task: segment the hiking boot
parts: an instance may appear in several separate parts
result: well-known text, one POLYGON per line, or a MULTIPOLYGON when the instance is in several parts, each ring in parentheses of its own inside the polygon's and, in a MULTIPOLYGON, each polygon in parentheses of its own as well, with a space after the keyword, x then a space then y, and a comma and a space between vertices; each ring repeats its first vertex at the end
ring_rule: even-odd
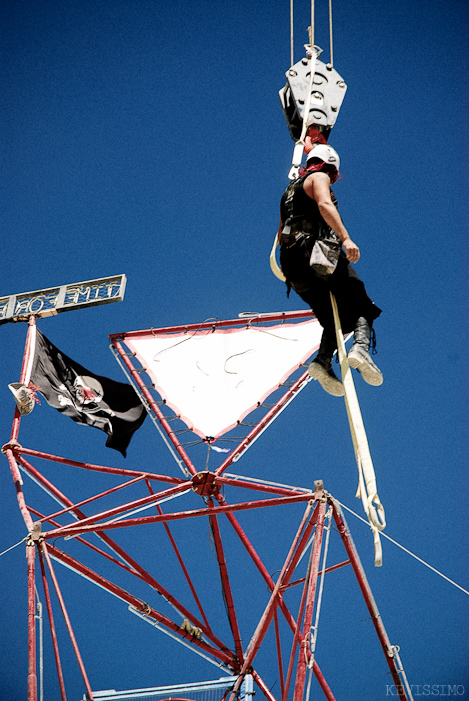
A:
POLYGON ((322 336, 320 346, 316 358, 309 364, 308 373, 313 379, 318 380, 324 390, 333 396, 344 396, 344 388, 342 383, 336 376, 332 368, 332 359, 333 355, 336 350, 336 338, 334 330, 324 330, 322 336))
POLYGON ((323 389, 332 396, 344 396, 344 388, 342 382, 338 379, 333 370, 331 360, 326 366, 317 358, 310 363, 308 370, 309 375, 315 380, 318 380, 323 389))
POLYGON ((367 384, 378 386, 383 383, 383 375, 377 366, 373 361, 369 353, 371 338, 371 326, 364 317, 360 317, 357 321, 354 333, 354 343, 348 354, 348 360, 350 367, 358 370, 367 384))

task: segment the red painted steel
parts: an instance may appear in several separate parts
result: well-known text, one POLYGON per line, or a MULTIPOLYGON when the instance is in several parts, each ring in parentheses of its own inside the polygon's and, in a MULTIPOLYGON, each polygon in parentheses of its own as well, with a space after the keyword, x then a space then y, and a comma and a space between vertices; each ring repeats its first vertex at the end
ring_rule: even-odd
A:
MULTIPOLYGON (((337 569, 339 569, 351 563, 349 559, 340 563, 338 563, 329 567, 324 570, 324 574, 326 574, 337 569)), ((282 590, 286 590, 289 588, 296 586, 305 582, 306 578, 302 578, 290 583, 284 587, 282 587, 282 590)))
POLYGON ((78 663, 89 699, 93 701, 94 698, 78 646, 68 614, 52 564, 48 551, 48 548, 44 542, 42 545, 42 551, 49 570, 50 574, 62 612, 78 663))
POLYGON ((273 420, 280 411, 310 379, 307 370, 301 376, 287 391, 266 414, 251 431, 232 452, 220 466, 216 471, 216 475, 221 475, 232 463, 237 461, 248 447, 273 420))
MULTIPOLYGON (((286 608, 281 606, 283 602, 281 592, 286 590, 290 583, 290 579, 294 571, 295 567, 312 529, 317 522, 313 512, 309 522, 309 531, 303 530, 304 524, 303 521, 292 546, 289 556, 285 561, 283 571, 276 585, 273 582, 247 537, 237 522, 235 517, 233 511, 249 508, 263 507, 268 505, 294 503, 300 501, 308 501, 319 498, 317 493, 295 493, 292 497, 288 497, 268 499, 263 499, 258 502, 248 502, 240 504, 228 505, 221 495, 217 495, 220 505, 216 507, 210 506, 206 509, 201 509, 190 512, 184 512, 181 514, 167 514, 159 513, 158 515, 166 526, 166 521, 176 518, 190 517, 196 514, 201 515, 210 513, 212 517, 225 512, 235 531, 238 535, 266 581, 270 585, 269 588, 274 589, 274 596, 270 598, 273 604, 271 609, 268 613, 268 620, 264 620, 264 627, 256 632, 260 635, 254 640, 254 644, 249 652, 251 657, 250 662, 253 660, 267 629, 276 613, 278 607, 286 609, 286 617, 294 631, 299 629, 286 608)), ((52 491, 69 505, 68 511, 74 512, 79 518, 83 518, 78 504, 74 504, 69 500, 43 477, 30 465, 22 457, 21 460, 26 468, 36 474, 35 476, 43 482, 45 486, 52 487, 52 491)), ((135 574, 154 586, 154 581, 151 576, 147 573, 134 562, 113 541, 109 539, 110 546, 120 552, 127 561, 132 563, 132 567, 137 568, 135 574)), ((90 570, 54 548, 53 551, 55 556, 63 561, 66 561, 70 567, 73 562, 73 568, 80 572, 90 576, 90 570)), ((333 700, 334 698, 320 670, 314 660, 313 671, 327 699, 333 700)), ((177 626, 160 614, 151 609, 148 615, 164 625, 168 625, 169 628, 179 630, 177 626)), ((226 657, 222 660, 233 669, 237 669, 237 663, 233 657, 226 657)), ((94 524, 93 530, 98 533, 101 537, 105 537, 105 533, 99 532, 104 524, 94 524)), ((127 595, 126 601, 134 602, 130 605, 134 605, 137 609, 140 601, 136 598, 132 599, 131 595, 127 595)), ((235 486, 251 489, 252 485, 249 481, 241 485, 235 480, 235 486)), ((180 481, 174 489, 180 489, 184 488, 190 484, 189 482, 180 481)), ((135 479, 135 481, 148 478, 146 473, 140 473, 135 479)), ((348 563, 344 562, 333 566, 327 570, 335 569, 348 563)), ((209 654, 216 656, 214 650, 211 646, 207 646, 209 654)), ((101 584, 103 580, 100 576, 95 574, 95 580, 101 584)), ((49 517, 40 517, 45 521, 51 521, 53 515, 49 517)), ((55 534, 63 532, 63 527, 56 529, 55 534)), ((202 625, 206 631, 208 627, 206 619, 202 625)), ((109 583, 109 590, 115 592, 118 588, 113 590, 113 585, 109 583)), ((190 615, 190 620, 197 625, 196 619, 190 615)), ((349 551, 346 546, 347 552, 352 563, 353 561, 349 551)), ((192 643, 199 644, 199 641, 191 640, 192 643)), ((299 699, 300 692, 298 689, 296 694, 299 699)), ((405 699, 406 697, 401 694, 401 698, 405 699)), ((259 677, 260 683, 262 687, 262 681, 259 677)), ((223 476, 219 481, 224 481, 223 476)), ((317 580, 317 572, 314 579, 317 580)), ((358 574, 356 578, 360 581, 358 574)), ((157 507, 160 513, 161 508, 157 507)), ((152 494, 151 496, 161 496, 152 494)), ((300 683, 305 684, 300 679, 300 683)), ((311 509, 309 504, 307 508, 311 509)), ((223 563, 226 564, 224 560, 223 555, 223 563)), ((48 532, 43 535, 47 536, 48 532)), ((276 642, 278 647, 279 641, 276 642)), ((138 500, 140 504, 142 500, 138 500)), ((218 543, 218 535, 216 539, 218 543)), ((170 490, 165 490, 165 493, 170 490)))
POLYGON ((46 601, 46 607, 47 609, 55 659, 61 696, 62 701, 67 701, 62 667, 61 663, 57 637, 54 620, 52 607, 50 597, 49 587, 47 581, 42 552, 42 546, 39 544, 38 552, 41 570, 44 594, 46 601))
POLYGON ((119 341, 115 340, 113 342, 116 349, 120 355, 129 372, 139 388, 143 395, 155 414, 162 427, 178 453, 187 469, 191 475, 197 474, 197 471, 182 445, 176 436, 170 425, 158 406, 151 394, 145 386, 140 376, 131 363, 127 355, 119 341))
MULTIPOLYGON (((210 656, 240 676, 230 699, 234 697, 245 674, 250 672, 268 701, 276 701, 274 696, 252 664, 273 619, 282 699, 287 700, 298 644, 301 640, 293 701, 301 701, 304 693, 308 653, 306 639, 310 629, 315 603, 323 522, 327 504, 322 500, 324 492, 305 492, 295 488, 271 485, 225 476, 224 472, 262 432, 309 379, 305 371, 240 443, 216 471, 205 474, 197 471, 178 438, 124 351, 121 341, 150 334, 163 334, 252 325, 283 320, 313 318, 310 311, 267 315, 254 319, 242 319, 111 335, 110 339, 158 420, 192 479, 182 479, 140 470, 123 469, 85 463, 22 447, 17 441, 21 417, 16 409, 10 441, 3 449, 8 459, 17 494, 18 504, 28 531, 32 532, 34 515, 53 527, 42 534, 38 542, 28 541, 28 701, 37 701, 34 573, 34 553, 37 544, 62 699, 66 701, 65 689, 51 602, 43 558, 48 566, 90 699, 93 697, 51 561, 51 556, 120 598, 135 609, 210 656), (168 525, 170 521, 200 517, 209 517, 212 523, 215 547, 228 607, 228 618, 233 631, 234 652, 214 635, 168 525), (203 620, 199 619, 173 596, 105 532, 109 529, 158 523, 163 524, 203 620), (220 529, 219 520, 224 514, 266 583, 271 595, 243 659, 241 639, 220 529), (236 511, 292 504, 308 502, 276 584, 235 517, 236 511), (147 584, 159 593, 194 626, 203 631, 204 639, 198 638, 114 583, 45 541, 70 534, 78 541, 147 584), (74 504, 26 460, 25 455, 81 469, 127 478, 126 482, 74 504), (25 503, 17 461, 67 507, 48 515, 43 515, 25 503), (95 503, 101 498, 139 482, 146 483, 150 495, 89 516, 80 511, 82 506, 95 503), (164 514, 157 501, 193 488, 208 497, 212 492, 217 505, 210 498, 208 507, 164 514), (284 677, 278 612, 280 608, 293 634, 292 649, 287 677, 284 677), (220 487, 235 487, 261 493, 260 500, 228 504, 220 492, 220 487), (308 576, 291 582, 300 558, 315 527, 316 533, 308 576), (284 601, 284 595, 288 587, 304 584, 298 615, 295 619, 284 601), (123 519, 117 522, 97 523, 151 503, 158 512, 152 516, 123 519), (86 541, 81 533, 94 533, 115 552, 116 558, 86 541), (80 521, 66 526, 56 523, 55 517, 71 512, 80 521), (167 488, 155 493, 152 486, 155 481, 168 484, 167 488)), ((334 517, 349 559, 327 568, 328 572, 350 563, 365 599, 401 701, 406 698, 392 649, 339 505, 327 494, 327 502, 333 506, 334 517)), ((21 381, 24 381, 32 346, 32 329, 36 321, 32 318, 29 325, 22 365, 21 381)), ((327 700, 336 701, 314 658, 313 672, 327 700)))
POLYGON ((209 497, 218 493, 220 488, 216 481, 216 477, 214 473, 207 470, 198 473, 192 477, 192 487, 193 491, 201 496, 209 497))
POLYGON ((283 663, 281 645, 281 639, 278 620, 277 610, 274 614, 274 624, 276 645, 277 655, 279 674, 281 697, 284 697, 285 682, 284 678, 283 663))
POLYGON ((28 580, 28 586, 27 590, 28 596, 28 677, 27 681, 28 697, 28 701, 37 701, 37 685, 36 662, 36 621, 35 598, 35 546, 33 542, 28 541, 26 548, 28 580))
POLYGON ((319 567, 325 516, 327 505, 325 498, 319 502, 315 536, 311 559, 304 620, 301 640, 299 650, 296 681, 294 695, 294 701, 302 701, 306 676, 306 672, 310 656, 308 649, 308 639, 311 629, 319 567))
MULTIPOLYGON (((275 584, 268 571, 241 527, 233 513, 228 512, 227 517, 257 568, 267 584, 271 592, 275 589, 275 584)), ((292 630, 294 630, 295 624, 294 620, 285 603, 284 603, 282 595, 279 593, 280 606, 283 613, 292 630)), ((224 498, 220 495, 217 496, 218 500, 221 505, 226 504, 224 498)))
POLYGON ((397 664, 393 654, 392 647, 380 615, 360 560, 340 506, 336 499, 330 498, 330 502, 333 507, 333 516, 348 555, 356 577, 364 598, 384 653, 388 665, 395 684, 398 695, 401 701, 407 701, 408 698, 403 685, 399 676, 397 664))
POLYGON ((271 692, 263 680, 255 670, 252 670, 251 673, 254 680, 264 694, 268 701, 276 701, 276 699, 271 692))
MULTIPOLYGON (((135 509, 155 502, 168 497, 179 494, 190 489, 190 483, 183 483, 158 493, 144 497, 99 513, 89 517, 84 517, 80 522, 80 528, 86 529, 87 526, 92 525, 94 530, 97 528, 101 528, 106 524, 96 523, 104 519, 108 519, 123 513, 129 510, 135 509)), ((73 508, 76 509, 75 505, 73 508)))
POLYGON ((301 632, 301 622, 303 618, 308 588, 308 578, 305 576, 303 589, 298 614, 293 631, 294 635, 291 647, 291 649, 285 684, 284 694, 282 696, 282 701, 287 701, 288 696, 293 672, 296 654, 301 632))
POLYGON ((164 482, 171 484, 179 484, 187 481, 185 479, 139 470, 132 470, 121 468, 115 468, 76 461, 35 450, 26 448, 16 443, 8 444, 4 447, 10 447, 16 455, 27 455, 41 459, 87 470, 117 475, 132 477, 139 477, 143 475, 149 479, 164 482))
MULTIPOLYGON (((218 521, 216 513, 210 514, 210 520, 214 542, 220 573, 228 617, 233 636, 236 654, 241 665, 244 659, 244 655, 241 642, 241 636, 235 610, 230 581, 227 568, 218 521)), ((213 500, 209 498, 208 503, 209 507, 213 508, 213 500)))
POLYGON ((153 335, 158 335, 174 333, 182 333, 191 331, 214 330, 231 326, 245 326, 248 328, 254 324, 260 323, 280 321, 285 321, 297 319, 312 319, 316 318, 310 310, 299 310, 299 311, 264 314, 253 317, 240 317, 236 319, 210 321, 199 323, 169 327, 164 327, 156 329, 152 328, 145 330, 127 332, 110 334, 109 339, 114 346, 120 340, 130 339, 153 335))
POLYGON ((309 526, 313 520, 314 512, 310 519, 309 517, 312 507, 309 501, 285 562, 283 566, 268 603, 260 620, 246 652, 245 660, 238 680, 235 684, 230 697, 230 701, 234 701, 237 693, 242 683, 242 679, 251 666, 269 627, 278 604, 277 599, 282 583, 288 579, 288 571, 295 559, 296 552, 303 540, 305 534, 308 530, 306 524, 309 518, 309 526))
POLYGON ((87 499, 49 515, 46 519, 41 520, 49 520, 63 514, 71 511, 75 508, 80 508, 85 505, 92 503, 97 500, 104 497, 121 490, 125 488, 141 481, 145 479, 145 475, 141 475, 141 476, 122 484, 107 490, 87 499))
POLYGON ((229 478, 223 475, 216 477, 215 483, 219 486, 229 486, 238 487, 251 490, 280 495, 289 496, 297 494, 302 494, 306 493, 304 489, 297 489, 253 482, 241 479, 229 478))
MULTIPOLYGON (((192 518, 211 514, 215 509, 206 508, 198 509, 153 516, 143 517, 132 519, 124 519, 118 522, 114 522, 110 521, 96 525, 83 526, 79 525, 66 526, 44 533, 44 537, 48 539, 80 534, 97 530, 109 530, 131 526, 139 525, 192 518)), ((291 497, 274 498, 260 502, 247 502, 217 507, 216 508, 217 513, 236 511, 250 510, 264 506, 275 506, 283 504, 288 504, 306 501, 312 498, 313 494, 304 494, 291 497)))
MULTIPOLYGON (((194 598, 195 602, 204 621, 207 630, 211 632, 211 628, 201 603, 187 569, 170 529, 167 523, 163 523, 166 532, 174 551, 189 587, 194 598)), ((156 504, 158 513, 163 514, 163 512, 159 504, 156 504)), ((151 483, 147 483, 148 490, 152 493, 151 483)))
MULTIPOLYGON (((275 589, 275 584, 260 558, 238 522, 234 514, 228 512, 227 517, 256 566, 266 582, 271 592, 275 589)), ((286 605, 281 594, 282 590, 287 589, 289 585, 285 585, 280 587, 278 596, 279 606, 283 613, 286 620, 295 635, 297 628, 297 624, 286 605)), ((334 697, 320 669, 315 660, 313 666, 313 671, 327 699, 331 701, 335 701, 334 697)), ((326 572, 343 566, 349 563, 349 560, 327 569, 326 572)), ((216 497, 221 504, 225 503, 224 499, 220 494, 216 497)))
MULTIPOLYGON (((304 610, 307 600, 310 578, 306 576, 297 619, 294 631, 294 635, 285 685, 285 692, 284 701, 288 696, 294 664, 297 646, 300 640, 301 630, 301 623, 303 616, 304 610)), ((315 660, 313 662, 313 672, 318 680, 323 690, 331 694, 330 690, 315 660)), ((313 526, 315 524, 321 512, 318 507, 324 506, 323 498, 324 492, 316 493, 317 498, 321 498, 321 501, 316 503, 316 507, 311 520, 313 526)), ((306 544, 306 541, 309 537, 310 532, 305 531, 302 540, 297 549, 297 555, 299 556, 306 544)), ((313 555, 311 552, 310 561, 310 569, 313 555)), ((317 580, 317 573, 315 578, 317 580)))
POLYGON ((328 685, 315 660, 313 666, 313 672, 324 694, 327 701, 336 701, 336 699, 328 685))
POLYGON ((17 499, 20 511, 22 515, 28 531, 31 532, 33 528, 33 521, 25 502, 22 486, 22 479, 12 450, 10 447, 2 449, 8 460, 16 491, 17 499))
MULTIPOLYGON (((76 536, 74 541, 79 542, 100 555, 101 556, 107 559, 126 571, 135 576, 140 576, 139 574, 119 560, 115 558, 111 555, 79 536, 76 536)), ((37 516, 44 522, 48 522, 57 527, 61 526, 57 522, 38 511, 32 507, 29 507, 30 511, 37 516)))
POLYGON ((133 607, 138 611, 161 624, 184 639, 188 639, 192 644, 196 645, 234 670, 237 670, 239 666, 233 653, 225 647, 223 650, 219 650, 209 645, 202 640, 198 639, 193 636, 162 614, 158 612, 147 604, 142 603, 141 599, 131 594, 122 588, 116 585, 70 556, 48 544, 48 549, 55 558, 65 564, 71 569, 83 575, 104 589, 110 592, 133 607))
MULTIPOLYGON (((185 616, 195 625, 201 628, 207 636, 209 638, 222 649, 227 649, 221 641, 200 621, 178 601, 155 579, 150 575, 114 541, 106 534, 100 531, 97 525, 94 530, 101 538, 105 542, 127 562, 131 565, 134 571, 128 570, 135 574, 161 594, 169 601, 185 616)), ((22 458, 21 459, 29 471, 57 497, 70 505, 72 504, 68 498, 22 458)), ((74 508, 75 515, 81 519, 85 518, 80 509, 74 508)), ((45 539, 49 532, 43 533, 45 539)))

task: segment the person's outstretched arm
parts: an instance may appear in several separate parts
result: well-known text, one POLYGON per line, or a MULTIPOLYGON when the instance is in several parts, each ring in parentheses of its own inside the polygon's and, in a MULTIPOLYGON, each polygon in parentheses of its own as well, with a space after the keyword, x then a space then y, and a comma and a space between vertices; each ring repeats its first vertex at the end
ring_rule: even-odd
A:
POLYGON ((317 203, 321 215, 326 222, 335 232, 338 236, 346 253, 347 260, 354 263, 358 261, 360 257, 360 252, 358 247, 351 239, 343 223, 339 213, 332 201, 330 191, 330 179, 327 173, 317 172, 312 174, 305 180, 304 189, 307 195, 317 203))

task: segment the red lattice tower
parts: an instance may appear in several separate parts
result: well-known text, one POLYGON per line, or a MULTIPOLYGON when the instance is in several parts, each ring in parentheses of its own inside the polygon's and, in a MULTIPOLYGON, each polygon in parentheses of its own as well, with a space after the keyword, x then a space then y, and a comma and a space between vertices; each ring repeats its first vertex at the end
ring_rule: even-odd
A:
MULTIPOLYGON (((251 674, 268 701, 302 701, 309 693, 309 682, 313 674, 327 699, 335 698, 316 661, 316 640, 322 589, 326 573, 350 564, 362 592, 400 698, 406 699, 397 652, 389 641, 339 504, 317 479, 314 490, 277 484, 226 472, 310 380, 303 361, 317 349, 317 341, 300 357, 300 361, 274 389, 274 403, 266 406, 263 398, 252 408, 257 420, 246 425, 243 418, 216 437, 192 430, 165 398, 156 392, 154 380, 131 347, 137 339, 174 336, 175 342, 189 334, 209 334, 255 328, 270 333, 287 325, 317 324, 309 312, 294 312, 138 332, 111 335, 111 347, 136 388, 182 472, 183 477, 157 473, 150 469, 128 469, 85 463, 23 447, 19 440, 21 414, 16 409, 10 439, 2 450, 8 459, 20 509, 27 529, 29 664, 28 677, 28 701, 37 700, 35 588, 36 578, 42 580, 62 700, 66 699, 65 683, 54 619, 51 592, 54 588, 77 658, 88 699, 94 698, 52 560, 57 561, 118 597, 135 613, 187 645, 237 679, 229 699, 236 697, 245 674, 251 674), (208 520, 231 636, 222 635, 199 591, 192 572, 204 560, 202 548, 187 559, 173 531, 178 523, 190 529, 199 520, 208 520), (137 533, 144 526, 154 529, 156 538, 164 531, 187 585, 187 595, 182 596, 161 583, 154 573, 119 544, 119 533, 131 527, 137 533), (244 512, 260 513, 266 507, 280 507, 290 527, 290 546, 285 554, 272 547, 267 559, 275 558, 278 575, 274 580, 256 542, 256 533, 249 537, 242 521, 244 512), (241 602, 243 616, 239 615, 240 600, 234 588, 232 572, 240 564, 231 560, 232 543, 236 540, 262 586, 263 608, 260 617, 245 616, 249 602, 241 602), (89 497, 79 500, 65 493, 47 476, 49 463, 56 463, 89 476, 89 497), (269 690, 258 652, 268 643, 266 634, 272 627, 280 693, 277 697, 269 690), (44 514, 31 504, 22 483, 20 468, 62 506, 44 514), (172 617, 120 584, 122 572, 161 594, 174 611, 172 617), (327 567, 325 558, 332 522, 336 526, 346 552, 346 559, 327 567), (208 470, 210 452, 222 440, 234 440, 235 446, 216 468, 208 470), (87 551, 115 566, 116 578, 105 577, 87 563, 87 551), (108 489, 93 491, 93 472, 109 477, 108 489), (103 499, 113 502, 108 508, 101 506, 103 499), (203 462, 199 467, 191 451, 203 462), (181 443, 189 433, 191 440, 185 444, 181 443), (244 646, 243 639, 249 635, 250 643, 244 646), (62 539, 63 550, 55 542, 62 539)), ((30 317, 20 382, 24 382, 32 351, 31 330, 35 324, 35 316, 30 317)))

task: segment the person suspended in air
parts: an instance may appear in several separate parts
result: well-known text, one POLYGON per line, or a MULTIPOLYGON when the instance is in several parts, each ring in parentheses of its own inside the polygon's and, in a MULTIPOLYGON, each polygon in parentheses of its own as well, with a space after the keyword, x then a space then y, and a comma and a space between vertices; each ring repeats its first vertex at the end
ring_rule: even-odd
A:
POLYGON ((279 234, 280 252, 280 266, 287 282, 288 294, 291 288, 310 306, 324 330, 317 355, 308 368, 311 377, 319 382, 325 391, 334 396, 344 396, 344 387, 332 369, 332 359, 337 347, 330 291, 335 295, 344 334, 354 331, 354 343, 347 356, 350 366, 357 369, 368 384, 377 386, 383 383, 383 375, 370 356, 370 346, 374 340, 373 323, 382 310, 371 301, 362 282, 353 267, 360 257, 360 251, 343 224, 331 186, 339 175, 340 160, 336 151, 329 146, 321 134, 315 139, 310 136, 305 141, 308 150, 306 165, 299 170, 299 177, 290 184, 281 197, 279 234), (331 274, 318 274, 310 265, 311 254, 316 241, 325 237, 338 239, 341 247, 335 271, 331 274))

